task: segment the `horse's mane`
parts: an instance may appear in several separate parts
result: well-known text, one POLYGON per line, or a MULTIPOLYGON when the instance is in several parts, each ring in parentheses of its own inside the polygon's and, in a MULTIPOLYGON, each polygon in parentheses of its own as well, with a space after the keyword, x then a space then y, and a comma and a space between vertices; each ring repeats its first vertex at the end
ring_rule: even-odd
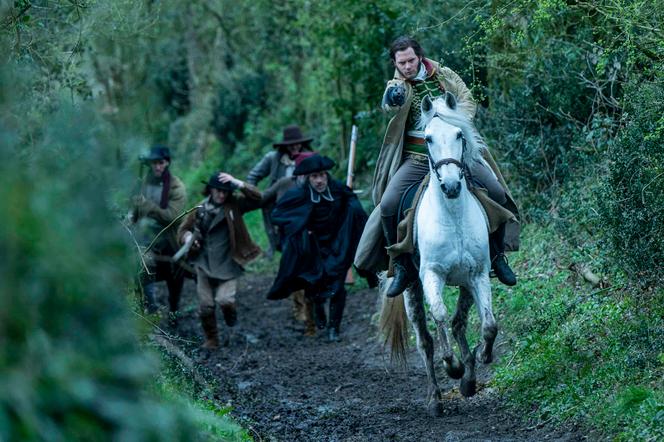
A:
POLYGON ((482 161, 482 152, 487 149, 486 143, 475 127, 470 117, 462 111, 462 106, 456 104, 456 100, 453 95, 448 92, 451 96, 454 107, 450 107, 446 96, 438 97, 431 101, 432 105, 431 111, 427 112, 423 111, 418 122, 418 128, 423 131, 435 116, 439 117, 447 123, 461 129, 466 142, 466 151, 464 161, 467 166, 471 166, 473 161, 482 161))

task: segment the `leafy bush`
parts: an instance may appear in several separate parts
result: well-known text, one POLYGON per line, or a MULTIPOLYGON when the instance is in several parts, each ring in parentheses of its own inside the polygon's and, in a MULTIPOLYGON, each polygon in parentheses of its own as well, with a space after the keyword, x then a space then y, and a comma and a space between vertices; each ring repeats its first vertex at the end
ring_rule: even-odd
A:
POLYGON ((633 276, 634 280, 646 283, 653 283, 663 286, 664 276, 661 271, 664 260, 664 86, 660 83, 635 83, 626 93, 625 126, 613 147, 608 152, 610 164, 609 174, 600 190, 599 206, 608 238, 608 244, 617 263, 633 276))
POLYGON ((57 93, 50 97, 49 106, 40 106, 35 97, 43 98, 34 87, 34 70, 9 64, 0 69, 0 83, 13 85, 0 93, 0 200, 0 218, 0 372, 0 440, 72 440, 209 440, 224 424, 214 416, 196 409, 175 398, 166 402, 148 389, 155 379, 158 368, 158 359, 140 345, 136 317, 132 315, 129 289, 134 271, 133 246, 120 221, 122 213, 114 209, 114 196, 129 188, 130 181, 118 161, 120 146, 132 147, 131 143, 119 143, 123 136, 100 117, 94 102, 85 102, 57 93))
POLYGON ((570 418, 625 440, 659 440, 661 434, 664 363, 664 345, 659 337, 664 333, 664 294, 661 289, 645 302, 624 289, 618 280, 613 288, 594 289, 580 280, 575 280, 566 268, 571 254, 566 243, 549 228, 530 226, 525 230, 523 251, 518 253, 513 260, 521 282, 514 288, 497 288, 496 302, 500 317, 507 317, 503 329, 512 341, 513 352, 505 356, 498 366, 495 381, 510 401, 540 420, 562 421, 570 418))

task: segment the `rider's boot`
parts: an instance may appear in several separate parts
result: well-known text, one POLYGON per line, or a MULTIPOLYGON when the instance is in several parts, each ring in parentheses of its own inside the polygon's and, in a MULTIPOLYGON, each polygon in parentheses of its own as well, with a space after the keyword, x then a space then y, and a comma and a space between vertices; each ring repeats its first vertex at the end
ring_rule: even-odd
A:
POLYGON ((411 254, 403 254, 395 258, 393 263, 394 275, 392 283, 386 292, 386 296, 390 298, 395 297, 399 295, 410 286, 413 281, 413 275, 415 271, 411 262, 411 254))
POLYGON ((516 277, 509 265, 504 254, 505 249, 504 245, 505 225, 503 222, 496 231, 490 234, 489 239, 491 267, 499 281, 508 286, 514 286, 517 282, 516 277))
MULTIPOLYGON (((393 270, 394 274, 392 282, 386 293, 386 297, 395 297, 401 294, 412 282, 412 264, 410 264, 411 255, 407 254, 403 254, 393 258, 393 270)), ((381 220, 388 247, 395 244, 397 240, 396 223, 393 217, 382 217, 381 220)))

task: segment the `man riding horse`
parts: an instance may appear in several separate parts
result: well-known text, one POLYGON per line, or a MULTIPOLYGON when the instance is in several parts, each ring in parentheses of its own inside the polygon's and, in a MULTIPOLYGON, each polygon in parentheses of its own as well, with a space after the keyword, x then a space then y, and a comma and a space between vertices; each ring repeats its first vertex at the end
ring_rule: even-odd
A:
MULTIPOLYGON (((390 49, 390 56, 395 68, 394 78, 387 83, 382 102, 383 111, 394 114, 388 125, 374 174, 372 198, 376 207, 369 218, 356 255, 355 264, 359 270, 368 272, 389 269, 388 275, 395 278, 385 294, 389 297, 399 296, 410 284, 416 273, 412 265, 412 244, 405 244, 413 232, 404 233, 399 219, 402 196, 408 188, 421 182, 429 172, 429 161, 426 141, 418 125, 421 114, 420 106, 423 98, 428 95, 431 99, 444 95, 447 90, 456 97, 458 108, 471 119, 476 115, 476 105, 469 90, 460 77, 452 70, 424 57, 423 50, 417 41, 409 37, 401 36, 394 41, 390 49), (386 265, 385 242, 390 259, 389 266, 386 265)), ((486 149, 482 161, 475 161, 469 171, 472 189, 487 214, 490 233, 489 244, 492 270, 501 282, 507 285, 516 285, 516 278, 505 258, 505 250, 518 250, 519 234, 518 209, 493 158, 486 149)), ((403 224, 412 228, 412 222, 403 224)))

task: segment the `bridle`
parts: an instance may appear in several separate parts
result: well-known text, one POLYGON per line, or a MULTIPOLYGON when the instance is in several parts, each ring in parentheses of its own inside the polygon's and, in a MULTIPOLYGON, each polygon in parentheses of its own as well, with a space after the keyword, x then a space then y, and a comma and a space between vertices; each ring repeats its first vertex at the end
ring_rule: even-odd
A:
MULTIPOLYGON (((462 146, 462 150, 461 161, 457 160, 453 158, 445 158, 440 160, 436 162, 433 158, 429 149, 428 142, 427 145, 427 155, 431 166, 439 182, 441 181, 440 175, 438 170, 441 166, 449 164, 453 164, 459 167, 461 171, 460 176, 461 180, 462 179, 466 178, 466 175, 470 175, 470 172, 465 164, 464 159, 467 148, 466 138, 461 134, 462 146)), ((437 117, 444 121, 441 115, 436 112, 432 118, 432 119, 437 117)))

